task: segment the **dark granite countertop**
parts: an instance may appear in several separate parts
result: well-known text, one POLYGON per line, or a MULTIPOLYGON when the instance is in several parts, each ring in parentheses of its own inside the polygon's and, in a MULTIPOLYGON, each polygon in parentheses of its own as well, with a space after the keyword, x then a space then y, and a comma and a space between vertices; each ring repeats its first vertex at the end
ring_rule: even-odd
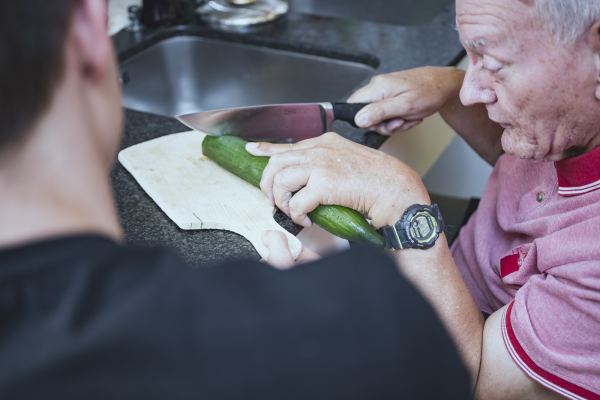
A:
MULTIPOLYGON (((197 24, 164 28, 144 33, 134 33, 124 30, 112 37, 121 61, 163 39, 178 35, 195 35, 284 49, 361 62, 373 66, 376 74, 428 65, 454 65, 464 55, 454 25, 454 6, 451 2, 441 13, 427 24, 412 26, 398 26, 365 22, 350 21, 304 14, 290 14, 284 19, 254 31, 242 34, 215 30, 202 24, 197 24)), ((164 245, 174 247, 183 258, 195 264, 203 264, 230 258, 248 257, 258 259, 258 255, 251 244, 244 238, 232 232, 214 230, 192 231, 181 230, 167 217, 123 168, 116 164, 112 176, 120 216, 129 242, 142 245, 164 245)), ((167 134, 189 130, 175 119, 127 110, 122 148, 167 134)), ((373 147, 379 147, 385 139, 377 134, 349 128, 344 124, 334 125, 334 130, 355 141, 373 147)), ((286 216, 278 212, 275 219, 284 227, 295 234, 300 230, 286 216)))

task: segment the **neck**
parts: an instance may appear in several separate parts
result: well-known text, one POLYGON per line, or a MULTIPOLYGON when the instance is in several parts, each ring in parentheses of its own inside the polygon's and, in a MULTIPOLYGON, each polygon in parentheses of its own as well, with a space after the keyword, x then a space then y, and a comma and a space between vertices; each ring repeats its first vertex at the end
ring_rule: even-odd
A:
POLYGON ((119 241, 123 237, 112 196, 112 192, 108 174, 110 167, 98 149, 94 149, 93 133, 84 119, 76 120, 77 106, 70 103, 68 107, 53 106, 38 122, 26 141, 13 149, 8 149, 0 155, 0 237, 0 248, 17 245, 49 237, 85 233, 97 233, 119 241))
POLYGON ((583 146, 574 146, 567 149, 564 153, 564 159, 569 158, 576 157, 592 150, 600 146, 600 132, 590 139, 587 144, 583 146))

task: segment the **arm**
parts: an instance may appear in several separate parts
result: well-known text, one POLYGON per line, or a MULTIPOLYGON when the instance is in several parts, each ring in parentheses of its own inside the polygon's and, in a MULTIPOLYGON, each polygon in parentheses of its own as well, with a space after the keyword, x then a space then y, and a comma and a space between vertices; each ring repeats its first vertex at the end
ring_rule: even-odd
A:
POLYGON ((475 304, 467 289, 453 260, 444 237, 440 237, 435 246, 427 250, 405 250, 395 252, 395 259, 402 274, 417 287, 433 306, 451 334, 471 374, 476 399, 494 400, 507 399, 561 399, 559 395, 545 388, 531 379, 518 367, 509 354, 503 342, 501 330, 501 321, 504 316, 504 307, 493 314, 484 322, 481 313, 475 304))
MULTIPOLYGON (((399 160, 355 143, 334 134, 327 134, 295 145, 279 145, 262 143, 249 148, 256 155, 270 155, 271 159, 263 174, 261 187, 274 201, 277 206, 299 223, 303 223, 308 213, 320 204, 337 204, 346 206, 368 214, 376 228, 395 223, 409 206, 415 203, 429 203, 430 199, 424 186, 418 175, 399 160)), ((411 281, 431 303, 450 333, 475 383, 474 391, 483 399, 515 399, 530 398, 537 399, 556 398, 554 394, 543 388, 525 375, 512 360, 504 346, 499 323, 502 311, 495 314, 485 323, 455 264, 443 234, 434 246, 426 250, 404 250, 395 252, 394 256, 401 273, 411 281)), ((277 254, 271 245, 271 254, 277 254)))
POLYGON ((366 107, 357 115, 356 122, 358 126, 375 130, 382 134, 388 135, 395 131, 404 131, 418 124, 426 117, 438 112, 442 117, 480 156, 493 165, 502 152, 500 140, 502 128, 488 118, 486 108, 481 105, 466 107, 461 104, 459 94, 465 71, 452 67, 423 67, 374 77, 369 84, 360 89, 349 98, 349 102, 366 102, 373 103, 366 107))
MULTIPOLYGON (((435 246, 427 250, 406 250, 394 252, 394 258, 400 271, 424 296, 431 304, 451 335, 470 374, 476 399, 486 400, 529 399, 544 400, 561 399, 561 396, 545 388, 531 379, 518 367, 509 354, 503 342, 501 331, 501 321, 504 317, 505 307, 494 313, 484 322, 482 315, 469 293, 452 258, 443 234, 438 240, 435 246)), ((268 261, 274 261, 280 266, 290 266, 295 263, 287 246, 285 238, 281 233, 274 231, 265 236, 265 243, 269 249, 271 257, 268 261)))

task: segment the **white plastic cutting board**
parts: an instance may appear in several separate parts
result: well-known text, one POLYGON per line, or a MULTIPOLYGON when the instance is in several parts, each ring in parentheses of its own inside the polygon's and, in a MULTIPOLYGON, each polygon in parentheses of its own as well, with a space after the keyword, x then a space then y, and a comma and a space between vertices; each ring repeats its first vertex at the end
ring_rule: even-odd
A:
POLYGON ((262 242, 261 235, 266 230, 277 230, 286 234, 293 255, 297 256, 302 248, 299 240, 277 224, 273 218, 275 209, 264 194, 258 189, 220 167, 202 155, 202 142, 205 134, 195 131, 168 135, 132 146, 121 151, 118 156, 119 162, 127 169, 146 192, 178 227, 185 230, 202 229, 220 229, 235 232, 247 238, 263 258, 267 258, 268 250, 262 242))

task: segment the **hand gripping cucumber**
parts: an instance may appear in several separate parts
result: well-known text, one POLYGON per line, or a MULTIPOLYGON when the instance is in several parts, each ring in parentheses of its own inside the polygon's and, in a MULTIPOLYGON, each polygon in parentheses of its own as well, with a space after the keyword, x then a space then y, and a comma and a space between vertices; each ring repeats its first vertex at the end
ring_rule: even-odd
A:
MULTIPOLYGON (((269 157, 254 156, 246 151, 245 146, 247 142, 239 137, 231 136, 207 136, 203 139, 202 150, 204 155, 215 162, 223 168, 258 188, 259 186, 263 171, 268 162, 269 157)), ((368 222, 360 213, 347 207, 335 205, 321 205, 307 215, 312 221, 334 235, 350 241, 368 243, 375 246, 384 247, 385 243, 384 239, 368 222)))

